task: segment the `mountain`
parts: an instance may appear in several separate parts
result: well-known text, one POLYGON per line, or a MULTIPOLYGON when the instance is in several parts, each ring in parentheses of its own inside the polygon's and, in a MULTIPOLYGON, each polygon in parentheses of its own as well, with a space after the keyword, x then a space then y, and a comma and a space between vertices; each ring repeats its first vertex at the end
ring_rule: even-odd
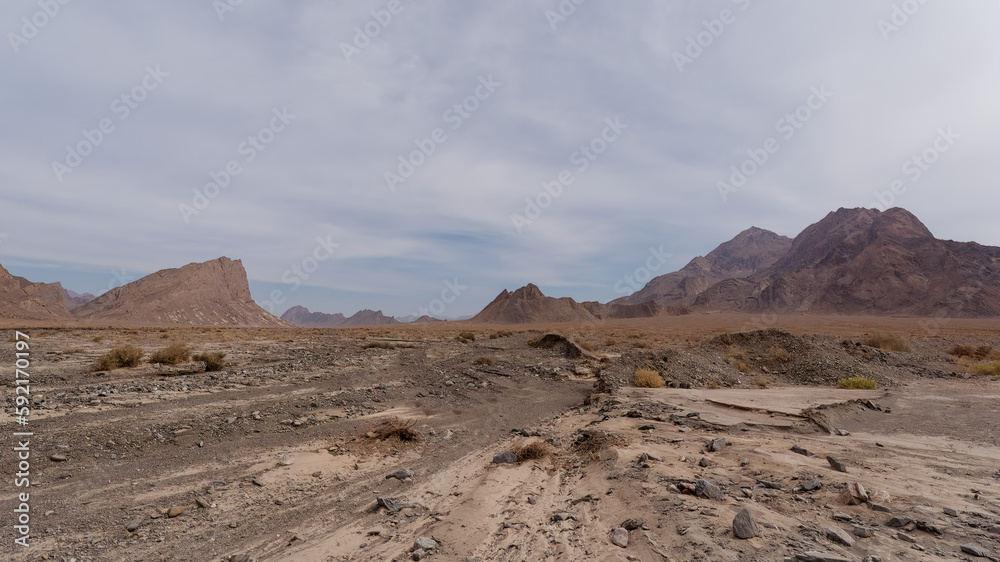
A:
POLYGON ((61 292, 65 304, 70 311, 83 305, 95 299, 96 297, 90 293, 80 294, 62 287, 61 283, 55 283, 55 284, 61 292))
POLYGON ((704 257, 696 257, 680 270, 653 278, 640 290, 628 296, 613 300, 608 304, 636 304, 651 301, 663 306, 691 306, 700 294, 723 280, 747 277, 771 266, 790 250, 792 239, 755 226, 742 232, 731 240, 722 244, 704 257))
POLYGON ((34 283, 22 277, 14 276, 0 265, 0 319, 35 320, 48 320, 65 321, 73 319, 64 301, 62 287, 57 284, 34 283))
POLYGON ((280 318, 300 327, 318 328, 327 327, 362 326, 383 325, 400 323, 394 318, 385 316, 381 311, 362 310, 350 317, 345 317, 342 313, 330 314, 309 311, 306 307, 296 306, 289 309, 280 318))
POLYGON ((976 243, 939 240, 912 213, 900 208, 892 208, 883 212, 875 209, 839 209, 807 228, 794 239, 788 252, 769 267, 743 278, 722 281, 701 294, 693 305, 698 310, 801 312, 851 314, 889 314, 1000 317, 1000 248, 984 246, 976 243))
POLYGON ((653 302, 634 304, 603 304, 596 302, 585 302, 579 303, 568 297, 556 298, 545 296, 535 284, 529 284, 513 292, 503 291, 477 315, 471 319, 472 322, 481 323, 516 324, 540 322, 584 322, 617 318, 636 318, 656 316, 676 311, 665 309, 653 302))
POLYGON ((190 264, 180 268, 162 270, 110 291, 72 311, 73 315, 82 319, 120 324, 210 326, 244 326, 284 327, 289 325, 258 306, 252 299, 245 270, 241 261, 223 257, 207 262, 190 264))

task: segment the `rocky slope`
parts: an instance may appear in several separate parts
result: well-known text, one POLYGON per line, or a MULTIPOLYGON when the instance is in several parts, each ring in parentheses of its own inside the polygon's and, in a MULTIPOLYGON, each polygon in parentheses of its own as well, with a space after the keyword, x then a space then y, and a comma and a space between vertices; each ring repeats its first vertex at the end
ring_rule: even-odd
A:
POLYGON ((358 312, 350 317, 345 317, 342 313, 329 314, 318 312, 312 312, 307 308, 300 306, 296 306, 289 309, 282 315, 282 319, 300 327, 318 328, 327 327, 366 326, 395 324, 399 323, 395 318, 386 316, 380 311, 374 311, 367 309, 358 312))
POLYGON ((73 318, 69 312, 63 298, 62 287, 56 284, 34 283, 22 277, 14 276, 0 265, 0 319, 34 320, 38 321, 55 320, 69 320, 73 318))
POLYGON ((804 312, 853 314, 857 313, 1000 317, 1000 285, 997 281, 1000 268, 1000 248, 938 239, 913 215, 904 209, 894 208, 883 212, 870 209, 840 209, 804 230, 793 242, 789 251, 771 266, 748 277, 720 282, 701 294, 694 303, 697 310, 804 312))
POLYGON ((636 304, 653 301, 662 306, 687 306, 693 304, 698 296, 712 286, 724 280, 747 277, 771 266, 788 251, 792 243, 791 239, 763 229, 753 227, 742 232, 731 240, 722 244, 705 256, 696 257, 681 270, 656 277, 648 282, 642 289, 631 295, 614 300, 609 304, 636 304))
POLYGON ((513 292, 504 291, 477 315, 470 320, 477 323, 517 324, 539 322, 590 322, 609 319, 640 318, 651 317, 678 311, 661 307, 652 301, 638 304, 604 304, 590 301, 579 303, 569 297, 557 298, 545 296, 535 284, 529 284, 513 292))
POLYGON ((162 270, 113 290, 74 310, 73 315, 82 319, 117 324, 210 326, 270 326, 281 327, 289 325, 262 309, 252 299, 245 270, 241 261, 222 258, 202 263, 193 263, 180 268, 162 270))

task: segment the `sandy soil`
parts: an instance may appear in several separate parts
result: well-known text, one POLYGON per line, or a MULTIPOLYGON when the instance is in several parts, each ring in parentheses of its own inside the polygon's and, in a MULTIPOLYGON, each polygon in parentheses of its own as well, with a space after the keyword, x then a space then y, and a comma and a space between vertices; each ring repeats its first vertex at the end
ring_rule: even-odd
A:
MULTIPOLYGON (((918 319, 784 317, 765 326, 786 329, 731 338, 754 318, 710 315, 602 324, 513 327, 454 325, 315 330, 32 328, 32 547, 14 550, 12 526, 0 527, 0 536, 12 560, 361 561, 411 560, 416 538, 433 538, 428 560, 792 560, 811 551, 849 560, 958 560, 967 542, 1000 555, 1000 381, 967 374, 972 360, 948 356, 952 343, 1000 346, 1000 322, 955 320, 932 327, 918 319), (96 356, 127 342, 151 352, 177 339, 197 351, 225 351, 230 365, 221 372, 204 373, 199 362, 91 372, 96 356), (534 349, 528 342, 554 329, 606 358, 568 357, 559 349, 534 349), (406 419, 420 435, 418 443, 369 437, 380 421, 406 419), (533 442, 545 442, 550 455, 512 464, 493 464, 495 454, 533 442), (669 383, 664 389, 635 388, 629 381, 636 368, 657 369, 669 383), (881 351, 862 342, 875 332, 900 335, 911 351, 881 351), (733 517, 749 508, 761 536, 745 540, 734 537, 733 517), (864 375, 880 383, 876 390, 838 390, 836 379, 864 375), (860 483, 874 504, 846 505, 840 496, 847 483, 860 483), (719 486, 722 499, 700 498, 686 492, 700 478, 719 486), (612 439, 594 451, 582 452, 574 444, 595 431, 612 439), (626 548, 611 543, 612 531, 632 519, 626 548), (854 540, 852 547, 830 540, 826 530, 836 525, 854 540), (896 514, 914 520, 902 529, 885 525, 896 514), (840 458, 848 473, 834 471, 826 456, 840 458), (377 507, 379 497, 392 499, 398 511, 377 507), (857 537, 854 526, 871 527, 873 537, 857 537), (790 354, 785 360, 769 358, 782 345, 790 354), (711 453, 709 443, 724 437, 723 450, 711 453), (816 454, 808 457, 790 451, 795 444, 816 454), (473 332, 475 341, 459 341, 460 332, 473 332), (411 478, 386 478, 404 468, 411 478), (816 477, 822 488, 801 490, 816 477)), ((12 383, 6 382, 3 432, 14 432, 12 383)), ((13 482, 15 463, 10 453, 1 456, 3 480, 13 482)), ((14 508, 15 490, 9 483, 0 493, 0 504, 14 508)), ((13 342, 0 344, 0 362, 13 364, 13 342)))

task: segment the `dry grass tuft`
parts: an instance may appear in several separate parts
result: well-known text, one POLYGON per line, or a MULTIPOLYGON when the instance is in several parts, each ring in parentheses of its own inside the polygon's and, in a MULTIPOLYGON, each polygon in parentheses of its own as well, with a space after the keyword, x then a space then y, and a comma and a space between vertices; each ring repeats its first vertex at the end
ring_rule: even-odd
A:
POLYGON ((83 353, 85 349, 79 348, 72 348, 61 351, 61 354, 76 354, 83 353))
POLYGON ((379 422, 367 435, 369 438, 382 441, 393 439, 404 442, 419 442, 422 438, 420 434, 413 428, 415 420, 404 420, 394 417, 379 422))
POLYGON ((176 342, 152 354, 147 361, 150 363, 160 363, 168 365, 174 365, 188 361, 191 355, 190 350, 184 342, 176 342))
POLYGON ((754 379, 753 383, 756 387, 764 389, 768 388, 771 382, 768 378, 763 376, 760 376, 754 379))
POLYGON ((845 389, 859 389, 868 390, 875 389, 877 385, 876 381, 862 376, 855 376, 845 379, 840 379, 838 382, 838 387, 845 389))
POLYGON ((947 352, 951 355, 960 358, 968 358, 970 359, 981 360, 989 358, 994 355, 992 346, 984 345, 980 346, 976 346, 956 344, 947 352))
POLYGON ((494 365, 494 360, 488 357, 477 357, 473 362, 474 365, 481 366, 490 366, 494 365))
POLYGON ((210 352, 208 353, 202 353, 194 355, 193 358, 196 361, 201 361, 205 363, 206 368, 206 372, 220 371, 226 367, 227 365, 224 359, 226 355, 224 352, 210 352))
POLYGON ((769 354, 771 358, 775 361, 780 362, 786 362, 790 360, 790 354, 787 350, 782 347, 778 346, 772 346, 769 350, 769 354))
POLYGON ((998 377, 1000 377, 1000 361, 992 361, 994 362, 975 364, 970 367, 971 374, 998 377))
POLYGON ((476 335, 472 332, 461 332, 456 336, 456 340, 457 340, 463 343, 470 343, 475 341, 476 335))
POLYGON ((665 386, 665 382, 658 372, 644 369, 636 370, 634 377, 634 383, 636 387, 645 388, 661 388, 665 386))
POLYGON ((552 447, 547 443, 540 441, 535 441, 515 448, 514 451, 518 463, 522 463, 531 460, 540 460, 545 458, 552 454, 552 447))
POLYGON ((398 347, 395 343, 380 341, 375 342, 371 342, 367 343, 363 346, 363 349, 386 349, 388 350, 395 349, 398 347))
POLYGON ((602 430, 586 430, 581 432, 580 436, 577 438, 572 447, 575 452, 592 460, 600 460, 604 451, 617 447, 625 445, 625 440, 616 435, 608 433, 602 430))
POLYGON ((862 343, 867 346, 889 351, 906 352, 912 351, 907 342, 895 334, 883 333, 878 333, 869 336, 862 343))
POLYGON ((115 348, 101 356, 96 362, 93 367, 93 371, 103 371, 124 368, 136 367, 140 362, 144 354, 141 349, 133 345, 124 345, 115 348))

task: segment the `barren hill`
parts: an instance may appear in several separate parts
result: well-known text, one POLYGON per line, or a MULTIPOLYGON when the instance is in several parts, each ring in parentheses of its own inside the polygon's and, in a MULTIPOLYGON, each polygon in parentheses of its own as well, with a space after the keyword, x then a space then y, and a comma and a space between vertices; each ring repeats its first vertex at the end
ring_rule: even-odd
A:
POLYGON ((54 283, 62 293, 64 302, 70 311, 83 305, 95 299, 95 295, 88 293, 81 294, 64 288, 60 283, 54 283))
POLYGON ((63 299, 62 287, 57 284, 34 283, 22 277, 14 276, 0 265, 0 318, 7 319, 32 320, 69 320, 73 319, 63 299))
POLYGON ((513 292, 504 291, 477 315, 470 321, 482 323, 515 324, 539 322, 582 322, 609 319, 636 318, 657 316, 669 312, 653 302, 637 304, 603 304, 596 302, 587 302, 579 303, 568 297, 556 298, 545 296, 535 284, 529 284, 513 292))
POLYGON ((110 291, 73 311, 73 315, 83 319, 120 324, 221 326, 269 326, 282 327, 288 324, 259 307, 252 299, 245 270, 241 261, 222 258, 202 263, 193 263, 180 268, 162 270, 110 291))
POLYGON ((345 317, 342 313, 330 314, 318 312, 312 312, 307 308, 300 306, 296 306, 289 309, 280 318, 301 327, 309 327, 313 328, 355 326, 365 326, 395 324, 399 323, 395 318, 385 316, 381 311, 363 310, 358 312, 350 317, 345 317))
POLYGON ((788 253, 770 267, 745 278, 718 283, 699 296, 694 306, 699 310, 810 312, 932 315, 1000 317, 1000 285, 997 280, 1000 269, 1000 248, 938 239, 912 214, 900 207, 884 211, 860 209, 839 209, 807 228, 794 240, 788 253))
POLYGON ((696 257, 681 270, 656 277, 648 282, 642 289, 631 295, 614 300, 610 304, 636 304, 653 301, 662 306, 687 306, 693 304, 698 296, 710 287, 723 280, 747 277, 771 266, 788 251, 792 244, 792 239, 764 229, 753 227, 742 232, 731 240, 722 244, 704 257, 696 257))

